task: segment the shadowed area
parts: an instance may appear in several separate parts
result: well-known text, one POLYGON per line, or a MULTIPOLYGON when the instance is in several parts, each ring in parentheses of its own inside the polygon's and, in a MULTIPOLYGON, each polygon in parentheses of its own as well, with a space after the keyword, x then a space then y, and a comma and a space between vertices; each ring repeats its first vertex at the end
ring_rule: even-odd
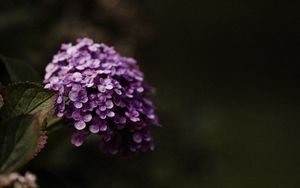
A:
POLYGON ((65 0, 19 1, 0 2, 0 53, 7 56, 23 59, 32 64, 43 75, 44 66, 51 60, 51 56, 58 50, 60 43, 73 40, 77 37, 86 36, 93 38, 98 42, 105 42, 114 46, 125 55, 134 56, 145 73, 147 82, 156 87, 157 93, 154 99, 162 127, 153 129, 156 147, 155 151, 128 158, 107 156, 100 152, 96 137, 77 149, 70 144, 71 130, 67 128, 56 132, 49 138, 48 145, 27 168, 33 172, 37 173, 42 187, 114 187, 131 188, 135 187, 154 188, 224 188, 283 187, 292 188, 300 186, 300 152, 298 144, 300 140, 299 96, 300 66, 299 48, 300 44, 300 14, 298 8, 300 4, 296 1, 271 0, 261 1, 214 0, 210 1, 149 0, 145 1, 111 1, 105 0, 69 1, 65 0))

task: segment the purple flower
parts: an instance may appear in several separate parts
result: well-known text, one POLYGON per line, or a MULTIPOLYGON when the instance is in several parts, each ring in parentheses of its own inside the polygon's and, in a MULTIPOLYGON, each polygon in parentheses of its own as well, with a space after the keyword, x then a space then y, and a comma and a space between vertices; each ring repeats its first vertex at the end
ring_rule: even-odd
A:
POLYGON ((68 44, 63 44, 59 52, 54 56, 52 61, 47 65, 44 83, 46 88, 58 91, 59 95, 56 102, 57 116, 63 116, 73 123, 75 131, 72 137, 71 141, 75 146, 79 146, 83 144, 90 134, 98 134, 101 138, 100 148, 106 153, 115 154, 121 153, 124 154, 131 154, 154 149, 153 139, 149 128, 153 125, 159 125, 152 102, 146 96, 152 93, 151 88, 144 81, 144 76, 134 59, 123 57, 111 47, 101 44, 94 43, 91 39, 85 38, 78 39, 76 45, 68 44))

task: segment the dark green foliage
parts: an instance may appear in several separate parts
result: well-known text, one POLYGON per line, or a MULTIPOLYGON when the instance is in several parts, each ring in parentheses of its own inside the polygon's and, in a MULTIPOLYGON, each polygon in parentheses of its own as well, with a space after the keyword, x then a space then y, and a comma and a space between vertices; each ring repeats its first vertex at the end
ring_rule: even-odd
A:
POLYGON ((9 119, 3 120, 5 121, 0 122, 0 173, 4 173, 11 172, 20 168, 32 158, 36 150, 38 142, 40 128, 37 119, 32 115, 20 115, 9 119))
POLYGON ((4 104, 0 111, 0 173, 13 171, 18 169, 31 159, 37 150, 38 143, 42 128, 42 125, 47 117, 49 115, 53 108, 56 97, 56 93, 45 89, 36 84, 25 82, 23 83, 17 83, 9 85, 1 90, 1 94, 4 100, 4 104))
POLYGON ((56 93, 45 89, 38 85, 33 83, 25 82, 23 83, 19 83, 10 85, 5 88, 2 93, 4 100, 5 105, 3 107, 0 111, 0 117, 1 119, 14 117, 23 114, 29 114, 33 115, 37 113, 40 113, 38 118, 40 122, 45 119, 48 113, 50 113, 53 108, 55 101, 56 97, 56 93))

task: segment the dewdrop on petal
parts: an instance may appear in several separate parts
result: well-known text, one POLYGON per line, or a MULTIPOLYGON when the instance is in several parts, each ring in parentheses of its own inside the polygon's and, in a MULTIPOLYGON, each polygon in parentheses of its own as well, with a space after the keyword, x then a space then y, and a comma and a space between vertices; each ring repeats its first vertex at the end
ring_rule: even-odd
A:
POLYGON ((152 101, 146 97, 151 93, 151 88, 144 81, 144 76, 134 59, 122 56, 111 47, 101 44, 94 43, 92 39, 86 38, 78 39, 76 45, 68 44, 62 44, 60 51, 54 56, 52 61, 47 65, 45 77, 44 81, 45 87, 59 92, 59 96, 56 102, 56 110, 59 117, 63 116, 73 123, 75 132, 72 137, 71 142, 76 146, 81 146, 90 134, 98 134, 101 138, 101 148, 103 152, 113 154, 123 153, 128 154, 132 154, 144 151, 153 150, 154 146, 150 128, 153 125, 159 125, 152 101))

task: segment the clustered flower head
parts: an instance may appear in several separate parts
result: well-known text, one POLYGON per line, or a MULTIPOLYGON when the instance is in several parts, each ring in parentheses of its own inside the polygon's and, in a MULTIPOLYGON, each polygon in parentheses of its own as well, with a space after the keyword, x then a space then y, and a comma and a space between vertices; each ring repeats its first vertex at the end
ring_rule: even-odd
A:
POLYGON ((89 135, 96 134, 101 137, 101 141, 100 145, 103 152, 111 154, 119 154, 117 153, 131 154, 154 149, 153 140, 150 130, 150 126, 154 125, 158 125, 157 117, 154 112, 152 101, 147 98, 147 95, 152 93, 152 89, 144 81, 144 76, 134 59, 121 56, 114 49, 103 44, 94 43, 92 39, 85 38, 78 39, 76 45, 68 44, 62 44, 60 51, 54 56, 52 62, 47 65, 44 83, 46 88, 58 91, 59 95, 57 99, 57 116, 64 117, 73 123, 76 130, 72 137, 71 142, 76 146, 82 145, 89 135))

